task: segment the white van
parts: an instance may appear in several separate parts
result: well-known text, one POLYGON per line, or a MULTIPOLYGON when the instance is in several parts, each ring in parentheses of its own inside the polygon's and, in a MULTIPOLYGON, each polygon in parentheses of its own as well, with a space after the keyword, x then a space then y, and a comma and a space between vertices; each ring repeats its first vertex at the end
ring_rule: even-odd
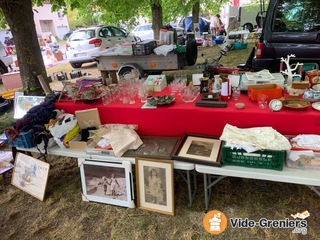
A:
POLYGON ((251 32, 255 29, 257 24, 256 22, 256 18, 257 14, 261 11, 261 9, 259 5, 257 6, 252 6, 238 7, 230 6, 229 9, 229 23, 232 18, 236 18, 240 23, 240 26, 244 29, 246 29, 250 31, 251 32))

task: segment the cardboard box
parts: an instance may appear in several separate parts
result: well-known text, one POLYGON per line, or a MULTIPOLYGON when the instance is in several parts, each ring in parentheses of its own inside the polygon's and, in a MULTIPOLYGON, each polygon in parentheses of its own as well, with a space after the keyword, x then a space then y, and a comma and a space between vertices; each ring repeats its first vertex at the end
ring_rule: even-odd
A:
POLYGON ((62 61, 63 59, 63 55, 61 51, 58 51, 54 53, 54 58, 55 56, 56 61, 62 61))
POLYGON ((284 85, 284 82, 285 80, 282 74, 280 73, 272 73, 272 77, 273 75, 274 79, 261 79, 256 81, 254 80, 248 80, 246 74, 242 74, 241 81, 239 81, 238 84, 240 83, 240 90, 248 90, 248 86, 252 85, 267 84, 276 84, 282 87, 283 89, 284 85))
POLYGON ((1 75, 3 84, 6 88, 8 90, 12 89, 21 88, 23 87, 22 78, 21 80, 20 72, 11 72, 13 73, 9 73, 3 74, 1 75))
POLYGON ((93 109, 79 110, 75 111, 75 115, 77 119, 79 125, 81 129, 93 128, 94 127, 98 128, 101 124, 98 108, 91 108, 93 109))
POLYGON ((167 83, 166 76, 164 75, 149 75, 145 82, 149 87, 150 89, 156 92, 161 92, 166 86, 167 88, 167 83))
POLYGON ((114 157, 115 155, 113 150, 107 150, 94 148, 98 145, 97 144, 95 141, 93 141, 89 143, 86 149, 86 152, 89 154, 94 154, 101 155, 112 156, 114 157))
POLYGON ((307 170, 320 170, 320 152, 318 152, 310 150, 288 150, 287 152, 286 165, 287 167, 292 168, 307 170))
POLYGON ((88 145, 90 145, 90 143, 94 140, 90 139, 87 141, 73 140, 69 142, 69 147, 71 150, 80 151, 86 152, 88 145))

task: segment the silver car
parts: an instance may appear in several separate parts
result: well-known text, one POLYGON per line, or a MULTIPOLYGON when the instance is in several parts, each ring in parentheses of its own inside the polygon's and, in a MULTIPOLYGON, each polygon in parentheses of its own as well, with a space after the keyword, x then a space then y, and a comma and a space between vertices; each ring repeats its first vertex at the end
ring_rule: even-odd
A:
POLYGON ((91 27, 77 30, 70 35, 66 44, 66 56, 69 62, 73 68, 80 68, 84 62, 85 63, 94 62, 95 60, 92 56, 99 52, 103 51, 109 47, 113 47, 117 44, 131 43, 136 42, 136 38, 124 30, 117 27, 111 26, 99 26, 97 27, 91 27))

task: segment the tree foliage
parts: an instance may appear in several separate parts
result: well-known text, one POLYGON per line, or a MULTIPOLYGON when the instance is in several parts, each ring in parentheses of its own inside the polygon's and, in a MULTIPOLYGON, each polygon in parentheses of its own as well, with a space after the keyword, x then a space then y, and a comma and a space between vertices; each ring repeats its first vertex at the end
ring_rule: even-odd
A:
POLYGON ((178 0, 174 1, 170 0, 122 0, 118 1, 110 0, 94 0, 90 1, 84 0, 25 0, 21 1, 17 0, 0 0, 0 25, 3 29, 7 23, 15 40, 16 47, 20 68, 20 73, 24 83, 24 88, 31 95, 38 95, 42 92, 40 84, 36 75, 43 75, 45 80, 47 76, 38 42, 37 35, 33 19, 33 11, 32 6, 40 6, 46 3, 51 3, 53 12, 63 7, 66 13, 71 10, 76 10, 75 12, 83 24, 78 23, 77 25, 90 25, 100 23, 117 25, 121 22, 129 21, 132 25, 137 24, 139 17, 144 17, 153 23, 153 29, 155 32, 155 37, 158 38, 160 27, 172 21, 177 21, 177 18, 185 16, 191 13, 196 16, 199 15, 208 15, 219 12, 219 9, 223 3, 228 2, 228 0, 220 0, 216 1, 208 0, 178 0))

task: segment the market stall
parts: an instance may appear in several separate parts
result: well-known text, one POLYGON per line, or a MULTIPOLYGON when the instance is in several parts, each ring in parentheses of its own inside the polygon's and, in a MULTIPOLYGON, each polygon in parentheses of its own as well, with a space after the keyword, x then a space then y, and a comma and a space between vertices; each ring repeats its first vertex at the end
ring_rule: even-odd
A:
MULTIPOLYGON (((55 103, 55 108, 64 110, 68 113, 73 113, 77 110, 82 110, 90 108, 98 108, 100 117, 102 124, 111 123, 138 124, 138 135, 161 136, 182 136, 186 133, 192 133, 216 136, 220 136, 224 127, 227 123, 241 128, 268 126, 272 127, 282 134, 286 135, 309 134, 320 134, 320 117, 319 112, 310 106, 301 110, 293 110, 284 107, 280 112, 273 112, 268 108, 264 109, 260 109, 257 102, 250 100, 247 94, 241 94, 240 100, 236 101, 232 99, 228 100, 226 108, 208 107, 203 107, 195 106, 195 102, 187 103, 183 102, 179 95, 175 96, 175 100, 172 104, 150 109, 142 108, 143 104, 137 96, 135 104, 123 104, 119 99, 104 107, 101 100, 94 103, 89 104, 79 101, 75 102, 71 100, 62 100, 55 103), (245 103, 245 109, 237 109, 234 105, 238 102, 245 103)), ((169 89, 165 88, 162 92, 156 93, 159 95, 169 94, 169 89)), ((199 95, 198 100, 201 100, 199 95)))

